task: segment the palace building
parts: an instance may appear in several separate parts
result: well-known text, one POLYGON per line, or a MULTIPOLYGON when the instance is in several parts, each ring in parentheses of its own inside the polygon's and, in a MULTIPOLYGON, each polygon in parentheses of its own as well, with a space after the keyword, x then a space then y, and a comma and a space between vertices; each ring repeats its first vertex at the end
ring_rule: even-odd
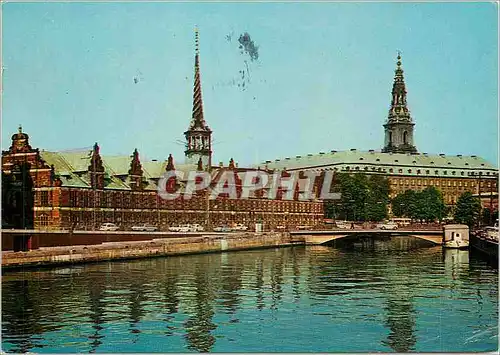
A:
POLYGON ((422 190, 429 186, 434 186, 442 192, 446 204, 453 205, 465 190, 480 195, 495 198, 498 187, 498 169, 481 157, 475 156, 419 153, 414 143, 414 123, 407 105, 407 94, 401 62, 401 56, 398 54, 392 93, 392 98, 387 120, 384 125, 385 138, 382 150, 359 151, 355 149, 344 151, 333 150, 304 156, 288 157, 259 164, 266 169, 285 169, 289 172, 298 171, 329 171, 351 173, 362 172, 368 174, 380 174, 388 177, 391 188, 391 198, 407 190, 422 190))
MULTIPOLYGON (((184 134, 186 139, 185 164, 175 164, 171 154, 166 161, 141 161, 137 149, 129 156, 102 156, 100 147, 96 142, 92 150, 78 151, 52 152, 30 147, 29 136, 19 126, 19 132, 13 135, 10 149, 2 152, 2 228, 68 229, 96 229, 103 223, 115 223, 124 231, 135 225, 146 223, 155 225, 161 230, 167 230, 169 226, 187 223, 204 225, 208 229, 225 224, 243 224, 251 228, 256 223, 262 223, 264 230, 282 230, 290 227, 303 226, 313 227, 323 222, 323 203, 319 201, 286 200, 282 198, 268 199, 264 193, 266 188, 247 199, 231 198, 222 194, 210 200, 208 190, 196 192, 189 200, 182 197, 170 200, 160 198, 157 185, 166 172, 179 171, 207 171, 212 177, 212 185, 217 183, 217 179, 224 172, 233 173, 239 198, 241 194, 242 182, 241 176, 243 172, 259 170, 252 168, 239 168, 232 158, 228 166, 212 166, 212 132, 204 119, 199 60, 198 35, 196 30, 196 43, 192 117, 188 129, 184 134)), ((182 191, 186 182, 181 180, 175 183, 182 191)))

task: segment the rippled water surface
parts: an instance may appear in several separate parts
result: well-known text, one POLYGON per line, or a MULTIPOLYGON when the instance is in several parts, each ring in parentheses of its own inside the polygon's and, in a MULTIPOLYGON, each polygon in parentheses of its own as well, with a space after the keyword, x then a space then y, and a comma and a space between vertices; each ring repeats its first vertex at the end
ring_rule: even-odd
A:
POLYGON ((446 352, 491 351, 498 349, 498 271, 466 251, 444 250, 439 247, 412 249, 404 248, 387 248, 382 241, 377 247, 340 249, 325 247, 300 247, 161 258, 133 261, 101 263, 46 270, 4 273, 2 280, 2 349, 11 352, 185 352, 189 351, 238 352, 362 352, 391 351, 446 352))

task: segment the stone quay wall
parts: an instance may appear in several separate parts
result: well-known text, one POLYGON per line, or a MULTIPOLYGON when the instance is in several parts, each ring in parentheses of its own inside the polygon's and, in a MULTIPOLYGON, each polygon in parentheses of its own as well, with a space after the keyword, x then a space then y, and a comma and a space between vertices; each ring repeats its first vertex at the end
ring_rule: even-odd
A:
MULTIPOLYGON (((110 260, 144 258, 149 257, 177 255, 250 249, 288 246, 293 244, 289 233, 284 232, 264 233, 260 234, 244 232, 240 233, 216 234, 205 234, 189 236, 180 236, 168 238, 152 238, 148 240, 122 241, 112 241, 99 244, 50 247, 40 247, 39 249, 23 252, 2 251, 2 269, 11 269, 31 267, 57 266, 67 264, 106 261, 110 260)), ((144 233, 145 235, 155 233, 144 233)))

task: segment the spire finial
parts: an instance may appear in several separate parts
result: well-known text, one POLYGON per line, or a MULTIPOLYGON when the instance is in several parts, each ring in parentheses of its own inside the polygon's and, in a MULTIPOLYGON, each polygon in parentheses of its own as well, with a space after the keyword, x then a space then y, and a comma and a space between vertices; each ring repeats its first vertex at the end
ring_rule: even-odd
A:
POLYGON ((199 30, 196 24, 194 29, 195 33, 195 54, 198 55, 199 53, 199 30))
POLYGON ((397 66, 400 67, 401 65, 401 51, 398 50, 397 53, 398 53, 397 60, 397 66))
POLYGON ((22 133, 22 126, 23 125, 19 124, 18 131, 20 133, 22 133))

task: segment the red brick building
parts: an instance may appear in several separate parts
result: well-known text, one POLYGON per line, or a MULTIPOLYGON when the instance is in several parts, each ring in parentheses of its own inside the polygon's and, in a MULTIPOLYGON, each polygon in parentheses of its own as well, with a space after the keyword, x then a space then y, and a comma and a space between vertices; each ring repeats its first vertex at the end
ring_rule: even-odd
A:
MULTIPOLYGON (((188 130, 184 133, 186 140, 186 164, 174 166, 172 155, 165 161, 147 161, 141 162, 138 151, 134 150, 131 156, 103 156, 97 143, 92 150, 60 152, 51 152, 32 148, 29 143, 29 136, 19 128, 19 132, 12 136, 12 144, 8 151, 2 152, 2 222, 4 228, 67 229, 96 229, 103 223, 109 222, 117 224, 124 231, 135 225, 146 223, 155 225, 161 230, 166 230, 169 226, 187 223, 198 223, 209 228, 223 224, 242 223, 252 228, 255 223, 262 222, 265 230, 308 225, 312 227, 323 222, 323 204, 319 201, 299 201, 295 193, 295 200, 267 199, 264 190, 247 199, 231 199, 223 195, 210 200, 208 191, 200 191, 187 200, 180 196, 173 200, 165 200, 158 195, 158 184, 165 172, 176 170, 186 172, 199 170, 211 173, 213 186, 224 171, 234 172, 238 193, 241 194, 241 174, 254 169, 238 168, 232 159, 228 167, 212 166, 211 131, 204 118, 199 63, 198 36, 196 32, 196 47, 192 118, 188 130)), ((185 186, 185 181, 176 181, 181 191, 185 186)))

